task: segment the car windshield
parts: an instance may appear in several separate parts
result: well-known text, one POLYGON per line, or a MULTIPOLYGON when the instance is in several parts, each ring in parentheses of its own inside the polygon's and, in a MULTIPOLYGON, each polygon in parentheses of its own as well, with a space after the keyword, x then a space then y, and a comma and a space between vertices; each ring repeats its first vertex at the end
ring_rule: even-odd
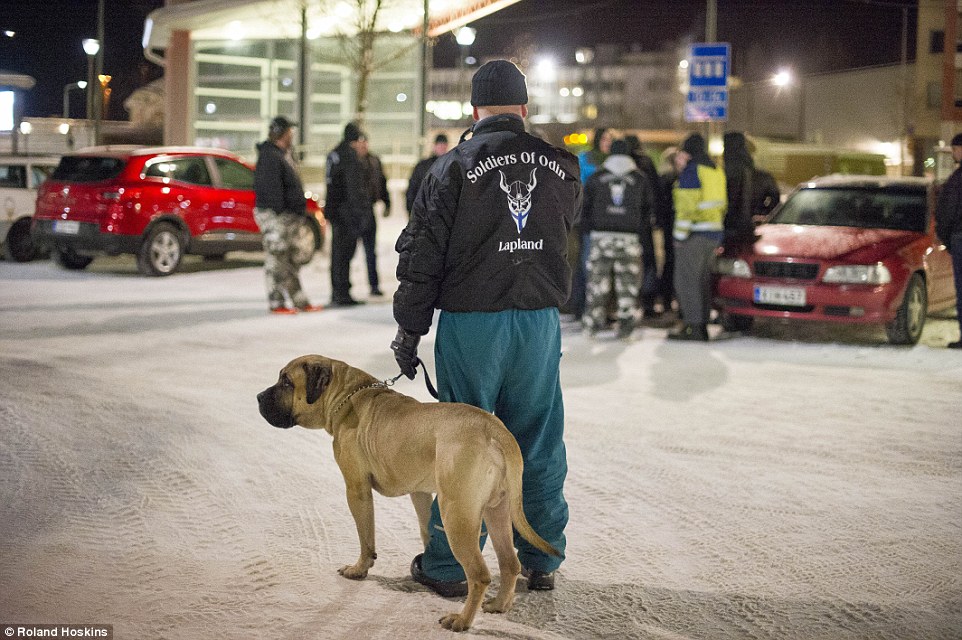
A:
POLYGON ((777 224, 788 224, 822 226, 842 226, 864 228, 901 230, 924 232, 926 225, 926 194, 924 190, 914 189, 843 187, 818 187, 802 189, 793 194, 776 213, 771 222, 777 224))
POLYGON ((118 177, 125 165, 125 160, 114 157, 74 156, 64 156, 52 175, 53 180, 69 182, 93 182, 109 180, 118 177))

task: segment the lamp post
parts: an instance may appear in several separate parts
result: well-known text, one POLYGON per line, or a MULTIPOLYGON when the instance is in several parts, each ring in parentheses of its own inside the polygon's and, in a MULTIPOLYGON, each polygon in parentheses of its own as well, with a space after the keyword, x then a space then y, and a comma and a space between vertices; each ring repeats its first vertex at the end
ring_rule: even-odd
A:
POLYGON ((770 81, 772 85, 779 89, 784 89, 796 84, 798 88, 798 115, 795 135, 800 143, 805 143, 805 101, 804 80, 799 75, 798 77, 791 71, 787 69, 781 69, 773 75, 770 81))
POLYGON ((476 30, 470 27, 464 26, 459 29, 456 33, 456 40, 460 48, 460 53, 458 62, 459 74, 459 95, 464 95, 465 58, 467 57, 470 47, 476 39, 476 30))
POLYGON ((592 120, 596 119, 598 114, 597 106, 600 101, 600 92, 597 69, 594 65, 594 50, 590 48, 578 48, 575 53, 576 63, 585 70, 578 74, 585 88, 583 94, 586 98, 581 101, 581 107, 579 111, 579 120, 583 117, 592 120), (583 104, 587 101, 587 105, 583 104))
POLYGON ((95 112, 94 90, 97 83, 94 74, 94 66, 95 58, 100 49, 100 43, 98 39, 87 38, 82 41, 83 48, 88 58, 88 76, 86 82, 87 91, 86 112, 86 118, 89 120, 94 118, 95 112))
POLYGON ((32 132, 32 124, 27 121, 21 121, 19 127, 19 132, 23 135, 24 145, 24 150, 25 154, 29 155, 29 137, 32 132))
POLYGON ((82 90, 86 89, 88 85, 87 81, 81 81, 71 83, 64 86, 63 93, 63 118, 70 118, 69 103, 69 91, 73 89, 80 89, 82 90))

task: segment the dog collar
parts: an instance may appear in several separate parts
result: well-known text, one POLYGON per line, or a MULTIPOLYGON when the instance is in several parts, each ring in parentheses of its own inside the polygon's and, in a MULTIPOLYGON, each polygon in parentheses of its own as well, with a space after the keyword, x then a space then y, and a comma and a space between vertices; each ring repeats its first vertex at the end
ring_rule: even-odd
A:
POLYGON ((350 393, 332 410, 330 415, 333 417, 338 411, 345 404, 356 394, 361 391, 374 388, 387 388, 393 385, 397 378, 387 380, 379 381, 366 385, 361 386, 350 393))

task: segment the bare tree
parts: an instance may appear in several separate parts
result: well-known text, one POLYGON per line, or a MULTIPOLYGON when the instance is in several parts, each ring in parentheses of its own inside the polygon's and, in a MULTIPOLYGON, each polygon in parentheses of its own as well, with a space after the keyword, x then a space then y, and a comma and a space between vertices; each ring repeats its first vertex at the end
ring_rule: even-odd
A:
MULTIPOLYGON (((333 37, 338 43, 340 59, 328 61, 344 64, 351 69, 355 82, 355 93, 356 99, 354 119, 362 126, 368 106, 370 78, 376 71, 410 52, 413 47, 418 46, 416 42, 389 52, 378 54, 374 48, 379 37, 386 35, 383 24, 379 24, 379 19, 383 22, 384 12, 396 4, 398 0, 320 0, 321 13, 331 13, 337 4, 345 3, 352 7, 353 18, 349 27, 342 31, 335 33, 333 37)), ((312 6, 311 0, 305 0, 305 6, 312 6)))

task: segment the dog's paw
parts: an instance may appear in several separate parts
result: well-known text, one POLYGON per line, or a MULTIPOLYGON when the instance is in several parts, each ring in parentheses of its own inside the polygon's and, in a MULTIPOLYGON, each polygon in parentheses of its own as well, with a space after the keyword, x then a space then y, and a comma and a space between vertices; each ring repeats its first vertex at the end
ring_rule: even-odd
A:
POLYGON ((355 580, 361 580, 366 578, 368 573, 367 568, 360 568, 355 565, 346 565, 338 570, 339 574, 347 578, 355 580))
POLYGON ((441 626, 452 631, 459 632, 467 630, 470 626, 470 624, 466 622, 463 616, 459 613, 455 614, 451 614, 443 617, 439 620, 441 626))
POLYGON ((513 604, 513 597, 510 601, 504 602, 498 595, 496 597, 489 599, 483 603, 482 607, 484 612, 489 613, 505 613, 511 609, 513 604))

